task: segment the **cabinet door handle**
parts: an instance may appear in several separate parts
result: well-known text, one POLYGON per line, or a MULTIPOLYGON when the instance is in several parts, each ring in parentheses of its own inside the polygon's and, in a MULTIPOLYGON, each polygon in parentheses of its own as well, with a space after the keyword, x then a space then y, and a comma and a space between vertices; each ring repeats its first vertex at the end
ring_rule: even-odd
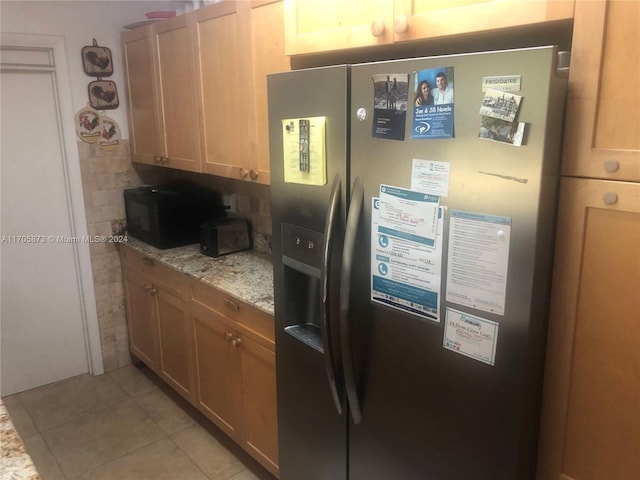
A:
POLYGON ((603 196, 603 202, 607 205, 615 205, 618 201, 618 196, 616 192, 606 192, 603 196))
POLYGON ((142 262, 143 260, 143 264, 150 266, 154 266, 155 265, 155 261, 152 259, 147 257, 143 257, 142 262))
POLYGON ((233 333, 231 331, 227 331, 226 333, 225 331, 224 337, 226 341, 232 341, 233 337, 233 333))
POLYGON ((248 175, 248 171, 244 168, 240 168, 239 174, 242 179, 245 179, 248 175))
POLYGON ((230 300, 226 298, 224 300, 224 305, 229 309, 235 312, 239 312, 240 308, 239 304, 230 300))
POLYGON ((407 16, 403 14, 401 14, 396 17, 394 21, 394 32, 397 34, 403 34, 407 32, 409 27, 409 24, 407 16))
POLYGON ((237 337, 231 340, 231 342, 234 347, 238 347, 240 346, 242 342, 241 338, 237 337))
POLYGON ((253 169, 251 169, 249 173, 251 180, 257 180, 258 176, 258 173, 253 169))
POLYGON ((606 173, 613 173, 619 170, 620 166, 619 161, 615 159, 611 159, 606 161, 605 161, 603 166, 606 173))
POLYGON ((144 284, 143 289, 144 287, 145 292, 146 292, 151 295, 155 295, 157 293, 157 289, 152 285, 148 284, 144 284))
POLYGON ((371 34, 375 37, 379 37, 383 35, 385 31, 385 27, 384 20, 382 17, 377 17, 379 18, 374 19, 371 24, 371 34))

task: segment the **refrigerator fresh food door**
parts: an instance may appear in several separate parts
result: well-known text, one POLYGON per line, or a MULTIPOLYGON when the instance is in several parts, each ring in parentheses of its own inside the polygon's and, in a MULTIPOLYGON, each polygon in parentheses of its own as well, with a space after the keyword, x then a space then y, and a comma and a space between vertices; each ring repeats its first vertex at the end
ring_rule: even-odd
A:
MULTIPOLYGON (((351 270, 349 303, 348 326, 340 329, 349 333, 357 406, 349 400, 353 420, 349 428, 349 480, 425 479, 452 480, 508 480, 533 478, 543 349, 544 345, 565 85, 565 80, 555 75, 556 50, 551 47, 358 65, 352 68, 351 139, 351 179, 361 178, 364 194, 361 214, 356 221, 356 233, 346 231, 345 246, 355 234, 351 270), (413 190, 432 191, 444 208, 442 234, 434 240, 442 246, 442 259, 431 284, 442 282, 437 293, 439 310, 433 319, 370 300, 374 275, 387 275, 386 259, 372 257, 372 234, 377 241, 380 230, 372 231, 372 199, 381 195, 381 185, 412 189, 412 176, 418 176, 413 161, 438 162, 448 169, 449 180, 432 185, 416 183, 413 190), (446 289, 452 288, 459 272, 446 272, 453 246, 470 240, 463 229, 455 229, 456 239, 449 234, 453 216, 470 214, 499 219, 511 226, 500 231, 509 241, 504 302, 493 309, 445 299, 446 289), (425 133, 426 126, 414 121, 414 95, 421 72, 447 70, 454 95, 452 126, 441 125, 445 138, 411 138, 425 133), (481 105, 492 107, 499 98, 519 101, 499 93, 485 101, 483 86, 497 82, 518 78, 515 94, 521 97, 517 119, 528 124, 522 147, 479 136, 482 126, 481 105), (478 359, 463 345, 460 352, 444 346, 447 340, 466 333, 446 319, 466 318, 496 328, 492 334, 478 341, 492 357, 478 359), (398 129, 396 119, 381 121, 405 108, 405 128, 398 129), (375 85, 380 79, 388 85, 394 78, 400 81, 390 87, 375 85)), ((467 268, 474 269, 474 258, 468 258, 467 268)), ((405 214, 399 206, 397 216, 405 214)))
POLYGON ((276 355, 280 473, 282 479, 326 479, 339 480, 347 478, 347 420, 343 395, 340 353, 337 335, 340 255, 344 234, 346 195, 349 188, 347 176, 348 98, 348 67, 340 66, 269 75, 268 79, 271 174, 271 213, 273 224, 272 241, 274 272, 276 355))

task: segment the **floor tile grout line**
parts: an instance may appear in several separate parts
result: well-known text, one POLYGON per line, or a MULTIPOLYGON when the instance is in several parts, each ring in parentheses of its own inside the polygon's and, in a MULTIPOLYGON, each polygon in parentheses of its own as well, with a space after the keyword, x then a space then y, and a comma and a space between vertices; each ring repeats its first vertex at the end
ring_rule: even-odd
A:
POLYGON ((68 477, 63 473, 65 476, 65 480, 72 480, 82 475, 85 475, 106 466, 107 465, 120 459, 124 458, 137 452, 141 450, 149 447, 157 443, 167 439, 171 440, 168 436, 164 436, 166 437, 159 438, 145 445, 136 448, 130 451, 116 457, 110 459, 104 462, 97 465, 93 466, 87 470, 80 472, 68 477))

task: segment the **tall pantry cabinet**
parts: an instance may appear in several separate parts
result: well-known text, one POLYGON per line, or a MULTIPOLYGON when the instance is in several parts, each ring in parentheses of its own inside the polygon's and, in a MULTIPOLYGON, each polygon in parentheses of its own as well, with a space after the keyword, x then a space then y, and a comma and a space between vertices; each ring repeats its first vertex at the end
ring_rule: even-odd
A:
POLYGON ((640 309, 640 88, 640 2, 611 0, 590 2, 576 1, 574 31, 567 108, 556 247, 540 434, 538 480, 557 480, 636 479, 640 473, 640 309))

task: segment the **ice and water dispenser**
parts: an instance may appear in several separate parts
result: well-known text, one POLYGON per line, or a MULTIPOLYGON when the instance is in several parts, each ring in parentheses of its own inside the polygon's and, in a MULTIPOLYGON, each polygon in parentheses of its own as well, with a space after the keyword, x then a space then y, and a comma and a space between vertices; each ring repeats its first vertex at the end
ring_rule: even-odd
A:
POLYGON ((285 331, 289 334, 320 352, 324 353, 321 320, 321 283, 323 246, 324 234, 311 229, 287 223, 282 223, 282 258, 284 266, 284 291, 288 293, 284 304, 286 324, 285 331))

